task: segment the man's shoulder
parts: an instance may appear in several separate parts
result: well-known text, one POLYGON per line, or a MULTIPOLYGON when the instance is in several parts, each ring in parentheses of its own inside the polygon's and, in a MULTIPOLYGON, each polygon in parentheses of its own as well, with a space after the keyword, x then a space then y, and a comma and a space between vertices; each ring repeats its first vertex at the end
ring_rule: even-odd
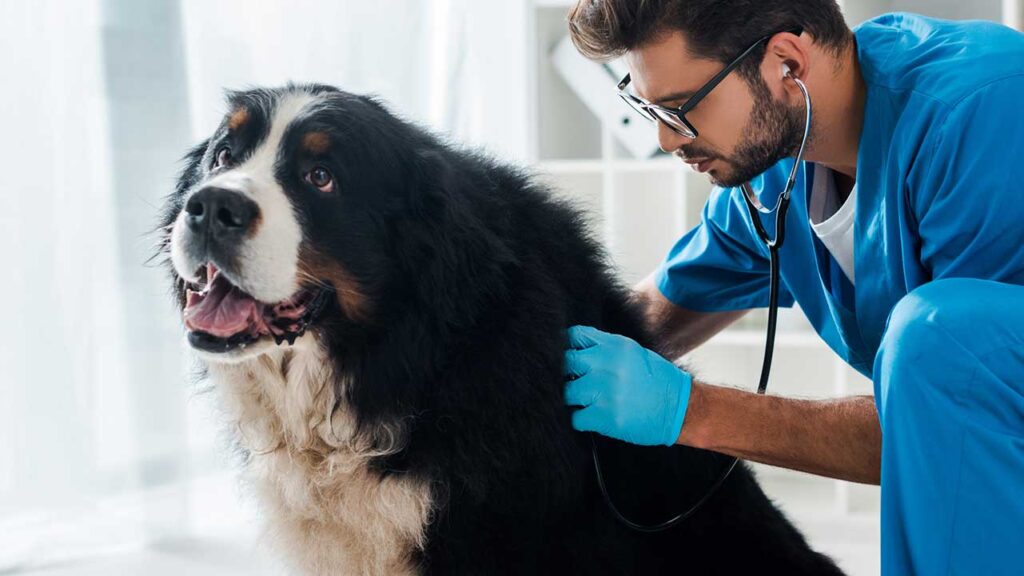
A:
POLYGON ((856 28, 858 61, 869 89, 888 91, 897 100, 919 106, 922 100, 932 101, 938 109, 950 110, 983 86, 1024 75, 1024 34, 996 23, 978 20, 964 21, 949 21, 907 13, 892 13, 870 20, 856 28))

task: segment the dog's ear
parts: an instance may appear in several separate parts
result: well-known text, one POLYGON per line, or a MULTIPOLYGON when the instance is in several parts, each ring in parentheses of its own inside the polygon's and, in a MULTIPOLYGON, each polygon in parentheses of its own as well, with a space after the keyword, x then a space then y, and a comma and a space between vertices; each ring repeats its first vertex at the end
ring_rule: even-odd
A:
POLYGON ((174 190, 165 196, 159 224, 154 232, 165 231, 174 222, 183 206, 184 194, 202 178, 202 162, 209 144, 210 139, 206 139, 189 150, 181 160, 182 166, 177 178, 174 190))
POLYGON ((357 99, 374 109, 379 113, 398 118, 396 114, 390 110, 387 104, 383 98, 376 94, 366 94, 362 95, 354 95, 357 99))
POLYGON ((149 233, 159 232, 167 229, 175 220, 183 205, 183 197, 186 191, 196 184, 202 176, 201 164, 209 144, 209 139, 206 139, 189 150, 181 159, 182 167, 177 178, 174 190, 165 196, 160 214, 160 221, 158 226, 149 233))
POLYGON ((171 229, 183 207, 185 193, 202 178, 202 162, 209 144, 209 138, 190 149, 181 160, 183 165, 178 177, 174 190, 165 196, 159 218, 159 222, 155 229, 150 231, 149 235, 155 236, 155 250, 153 254, 143 265, 148 265, 157 260, 168 270, 173 287, 173 296, 180 304, 184 305, 184 290, 182 282, 171 266, 169 253, 170 247, 171 229))
POLYGON ((202 175, 201 165, 210 142, 209 138, 194 146, 182 159, 183 167, 179 174, 175 190, 174 195, 180 197, 200 179, 202 175))
POLYGON ((489 176, 471 167, 460 169, 458 154, 442 149, 424 149, 416 152, 413 169, 408 175, 408 209, 402 218, 394 220, 395 255, 406 276, 418 278, 415 287, 424 302, 430 302, 437 313, 460 321, 476 313, 475 307, 484 305, 485 296, 499 294, 505 285, 504 276, 509 265, 514 265, 515 257, 508 243, 508 211, 503 209, 489 176))
POLYGON ((458 216, 454 213, 458 208, 457 189, 459 185, 453 168, 450 163, 440 152, 428 149, 416 150, 410 176, 407 180, 409 187, 407 191, 411 208, 418 217, 425 218, 447 227, 458 224, 458 216), (437 222, 438 217, 441 221, 437 222))

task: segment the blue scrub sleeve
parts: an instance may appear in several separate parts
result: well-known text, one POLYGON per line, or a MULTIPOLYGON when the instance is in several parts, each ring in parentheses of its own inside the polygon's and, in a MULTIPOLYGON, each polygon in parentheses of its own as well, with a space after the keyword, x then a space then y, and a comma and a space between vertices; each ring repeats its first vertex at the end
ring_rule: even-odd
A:
MULTIPOLYGON (((681 238, 670 251, 666 259, 656 272, 655 281, 662 294, 670 301, 681 307, 698 311, 721 311, 768 307, 770 270, 768 251, 756 234, 739 189, 725 189, 716 187, 712 192, 703 210, 700 224, 681 238)), ((782 279, 780 283, 779 305, 786 308, 793 306, 793 298, 782 279)))
POLYGON ((918 221, 921 261, 934 279, 951 278, 978 278, 1024 285, 1024 128, 1024 73, 982 86, 953 107, 940 128, 925 143, 925 167, 912 190, 911 207, 918 221))

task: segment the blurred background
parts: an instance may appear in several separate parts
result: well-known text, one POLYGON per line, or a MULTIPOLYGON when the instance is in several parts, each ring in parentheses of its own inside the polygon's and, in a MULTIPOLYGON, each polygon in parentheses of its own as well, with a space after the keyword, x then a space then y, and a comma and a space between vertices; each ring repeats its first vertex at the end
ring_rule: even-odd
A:
MULTIPOLYGON (((658 155, 652 127, 630 120, 611 88, 621 66, 589 64, 565 45, 567 0, 485 2, 462 0, 297 1, 103 0, 0 0, 0 128, 0 240, 7 327, 0 336, 0 574, 283 574, 258 543, 256 502, 239 481, 207 384, 195 379, 163 270, 146 263, 155 250, 157 210, 174 181, 184 151, 213 131, 223 113, 223 89, 313 80, 380 96, 402 115, 513 162, 528 164, 557 190, 585 207, 627 283, 649 274, 678 236, 695 223, 710 187, 676 160, 658 155)), ((757 466, 767 490, 821 548, 852 574, 878 573, 878 489, 757 466)), ((870 392, 870 383, 849 369, 813 335, 797 309, 782 315, 771 391, 810 398, 870 392)), ((763 315, 752 314, 688 358, 705 380, 749 388, 755 383, 763 344, 763 315)), ((1022 0, 846 0, 842 4, 850 26, 883 12, 906 10, 939 17, 991 19, 1021 28, 1022 0)))

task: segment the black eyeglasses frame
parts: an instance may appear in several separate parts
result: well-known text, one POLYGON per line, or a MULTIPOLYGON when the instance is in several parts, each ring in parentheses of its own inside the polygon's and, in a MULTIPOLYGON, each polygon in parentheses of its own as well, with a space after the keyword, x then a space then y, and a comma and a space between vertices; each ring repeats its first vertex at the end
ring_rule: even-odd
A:
MULTIPOLYGON (((659 121, 675 132, 687 138, 694 139, 698 137, 699 133, 695 127, 685 118, 685 114, 697 106, 722 80, 751 54, 760 45, 766 42, 778 33, 774 33, 761 38, 752 44, 699 89, 679 107, 671 108, 648 102, 626 91, 631 78, 628 72, 617 85, 618 95, 640 114, 652 121, 659 121)), ((795 27, 782 31, 799 35, 803 32, 803 27, 795 27)))

